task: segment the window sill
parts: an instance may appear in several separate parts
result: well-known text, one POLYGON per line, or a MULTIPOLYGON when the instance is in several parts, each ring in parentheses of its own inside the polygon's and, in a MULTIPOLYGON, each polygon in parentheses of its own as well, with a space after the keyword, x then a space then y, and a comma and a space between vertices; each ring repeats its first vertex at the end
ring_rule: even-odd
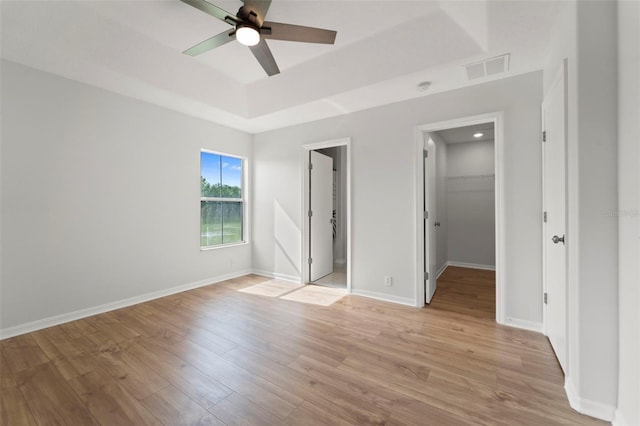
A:
POLYGON ((216 250, 225 248, 241 246, 246 245, 249 243, 245 241, 243 242, 233 243, 214 246, 200 247, 200 251, 205 251, 216 250))

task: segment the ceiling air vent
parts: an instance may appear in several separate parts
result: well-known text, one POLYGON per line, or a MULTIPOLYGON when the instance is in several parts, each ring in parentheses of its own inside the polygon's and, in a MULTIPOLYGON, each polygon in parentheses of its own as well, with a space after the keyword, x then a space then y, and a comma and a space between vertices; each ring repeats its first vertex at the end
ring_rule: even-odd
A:
POLYGON ((481 78, 486 76, 490 76, 509 71, 509 54, 499 56, 494 57, 475 63, 465 65, 468 78, 470 80, 481 78))

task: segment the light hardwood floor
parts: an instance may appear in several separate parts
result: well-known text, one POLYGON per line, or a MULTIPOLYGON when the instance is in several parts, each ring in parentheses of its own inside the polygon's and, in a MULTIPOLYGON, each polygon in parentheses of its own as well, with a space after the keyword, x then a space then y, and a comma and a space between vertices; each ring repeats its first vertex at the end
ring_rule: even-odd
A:
POLYGON ((252 275, 1 341, 1 421, 3 425, 58 424, 80 425, 209 424, 323 425, 370 424, 403 425, 505 425, 604 424, 575 412, 568 405, 563 388, 563 378, 547 340, 539 334, 496 325, 487 312, 492 309, 490 276, 486 272, 451 268, 443 276, 431 307, 416 309, 349 295, 329 308, 242 293, 236 290, 267 279, 252 275))

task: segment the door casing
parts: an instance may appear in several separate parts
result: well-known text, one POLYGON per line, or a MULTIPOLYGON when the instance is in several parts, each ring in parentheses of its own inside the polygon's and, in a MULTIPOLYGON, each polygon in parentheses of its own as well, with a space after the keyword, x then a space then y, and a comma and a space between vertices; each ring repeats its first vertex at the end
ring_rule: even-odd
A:
POLYGON ((424 170, 423 152, 426 148, 424 134, 441 130, 493 122, 494 128, 495 189, 495 228, 496 254, 496 321, 500 324, 506 324, 504 280, 505 254, 504 256, 505 239, 504 226, 505 222, 504 201, 504 147, 503 112, 500 111, 420 125, 415 127, 415 166, 415 233, 415 307, 425 307, 425 288, 423 276, 425 270, 423 209, 424 201, 424 185, 423 176, 424 170))
POLYGON ((309 281, 309 268, 307 268, 309 255, 309 242, 308 237, 309 233, 308 208, 309 197, 308 166, 309 155, 310 151, 327 148, 345 146, 346 152, 346 188, 343 188, 346 192, 346 238, 347 242, 346 257, 347 292, 351 294, 352 290, 351 270, 352 272, 351 239, 351 138, 347 137, 339 139, 330 140, 307 144, 302 146, 301 158, 300 162, 301 166, 302 186, 300 217, 302 226, 301 251, 301 284, 307 284, 309 281))

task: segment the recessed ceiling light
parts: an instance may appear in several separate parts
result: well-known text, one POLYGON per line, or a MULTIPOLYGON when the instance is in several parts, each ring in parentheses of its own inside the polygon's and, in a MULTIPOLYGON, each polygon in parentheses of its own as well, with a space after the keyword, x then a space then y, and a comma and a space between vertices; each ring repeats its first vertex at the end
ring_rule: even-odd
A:
POLYGON ((474 134, 473 137, 478 138, 482 137, 484 134, 480 132, 478 132, 474 134))

